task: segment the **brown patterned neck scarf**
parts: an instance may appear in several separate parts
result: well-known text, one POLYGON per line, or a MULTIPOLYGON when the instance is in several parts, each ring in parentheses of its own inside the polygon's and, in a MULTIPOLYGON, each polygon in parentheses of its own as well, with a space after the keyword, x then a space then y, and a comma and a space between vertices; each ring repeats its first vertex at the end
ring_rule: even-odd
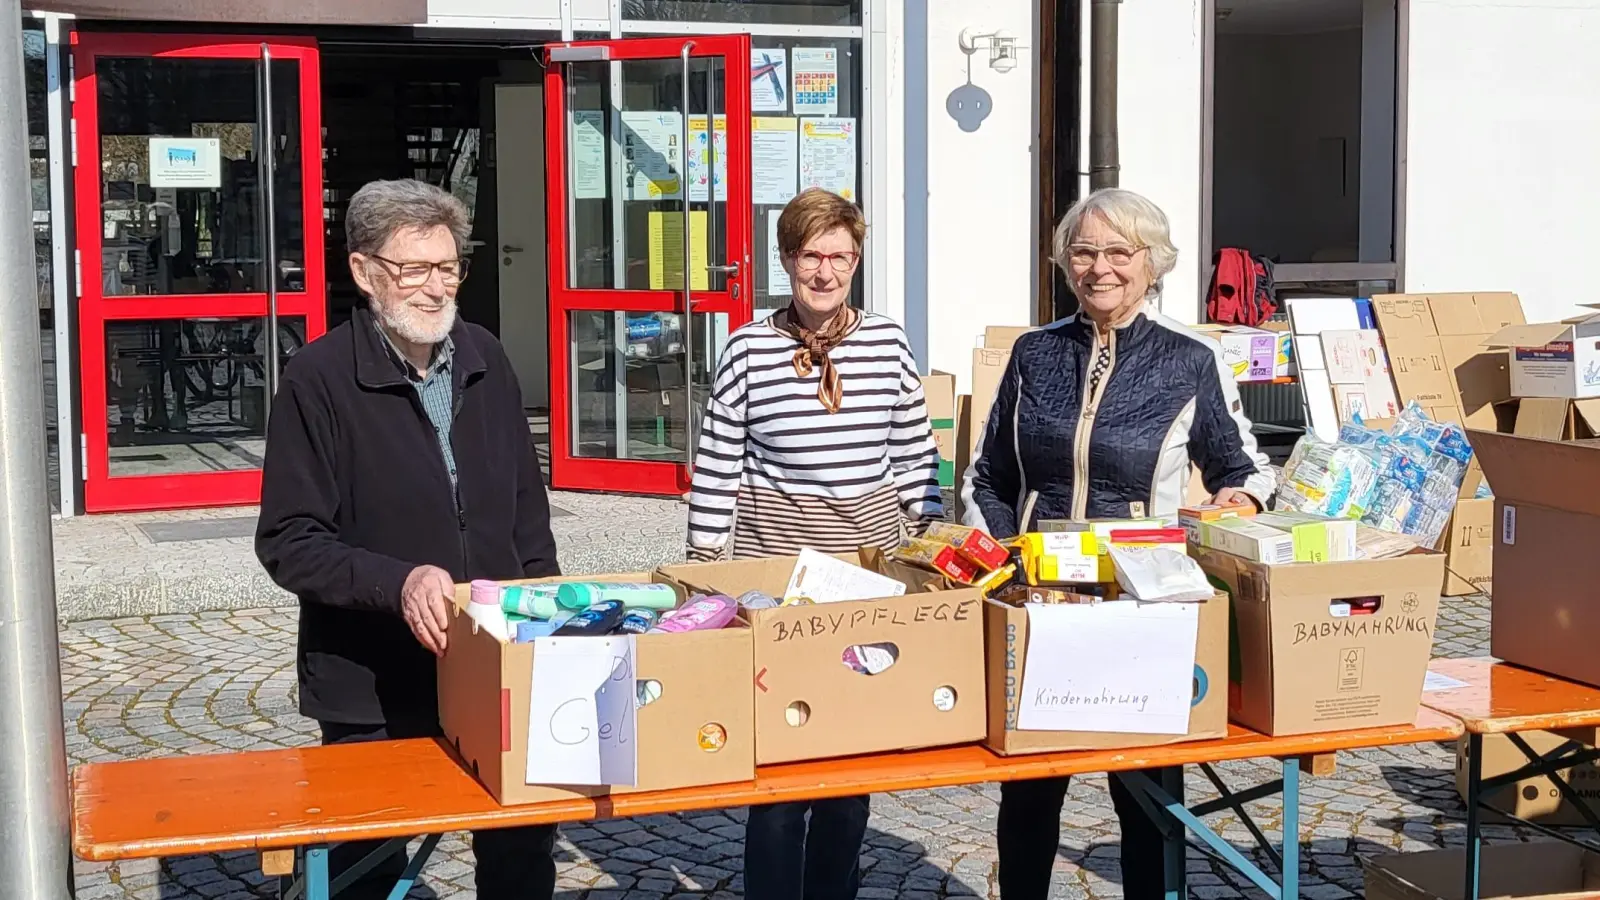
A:
POLYGON ((801 325, 790 306, 773 315, 771 322, 776 330, 798 341, 802 345, 794 352, 793 364, 797 375, 803 378, 809 377, 814 369, 820 373, 819 400, 830 413, 837 413, 842 406, 842 386, 841 379, 829 355, 855 328, 859 319, 859 312, 847 307, 820 331, 813 331, 801 325))

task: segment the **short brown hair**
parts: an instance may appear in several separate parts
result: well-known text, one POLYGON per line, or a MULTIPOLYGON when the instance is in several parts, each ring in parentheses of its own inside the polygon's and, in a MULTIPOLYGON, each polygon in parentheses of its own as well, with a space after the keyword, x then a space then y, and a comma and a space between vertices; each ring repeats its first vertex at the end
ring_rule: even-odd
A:
POLYGON ((863 214, 855 204, 832 192, 814 187, 802 191, 789 201, 780 215, 777 227, 777 238, 780 254, 791 257, 798 253, 808 241, 841 226, 850 233, 858 251, 862 246, 867 228, 863 214))

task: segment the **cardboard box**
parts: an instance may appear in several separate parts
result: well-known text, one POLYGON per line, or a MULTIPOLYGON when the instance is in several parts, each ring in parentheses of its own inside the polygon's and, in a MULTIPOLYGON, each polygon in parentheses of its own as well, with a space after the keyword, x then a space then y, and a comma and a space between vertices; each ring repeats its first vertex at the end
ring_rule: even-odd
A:
POLYGON ((1392 559, 1269 566, 1210 549, 1197 548, 1192 552, 1207 574, 1229 587, 1238 647, 1230 699, 1232 720, 1270 736, 1407 724, 1415 721, 1432 646, 1444 560, 1441 553, 1423 550, 1392 559), (1377 598, 1377 610, 1370 615, 1337 616, 1338 609, 1377 598))
POLYGON ((1358 523, 1354 520, 1329 518, 1292 512, 1265 512, 1253 519, 1257 524, 1290 534, 1293 538, 1295 561, 1315 563, 1353 560, 1359 558, 1356 535, 1358 523))
POLYGON ((1502 432, 1509 431, 1521 436, 1559 440, 1578 440, 1600 437, 1600 399, 1569 400, 1558 398, 1523 398, 1517 402, 1514 428, 1508 429, 1503 427, 1495 429, 1502 432))
MULTIPOLYGON (((1588 827, 1588 822, 1574 805, 1567 803, 1549 777, 1539 776, 1524 779, 1483 793, 1482 800, 1495 809, 1513 816, 1550 827, 1588 827)), ((1504 733, 1482 735, 1482 777, 1488 780, 1528 765, 1527 758, 1504 733)), ((1600 767, 1593 762, 1563 770, 1559 773, 1590 810, 1600 813, 1600 767)), ((1567 743, 1572 738, 1546 731, 1526 731, 1518 734, 1537 754, 1548 754, 1567 743)), ((1467 792, 1468 741, 1463 737, 1457 741, 1456 788, 1463 800, 1467 792)), ((1592 728, 1580 740, 1588 746, 1595 746, 1600 737, 1592 728)), ((1503 817, 1487 813, 1486 820, 1493 822, 1503 821, 1503 817)))
MULTIPOLYGON (((447 630, 447 651, 438 664, 438 689, 441 725, 446 738, 464 764, 503 806, 581 797, 747 781, 754 779, 755 753, 753 698, 752 631, 742 623, 714 631, 637 636, 636 649, 637 680, 658 682, 661 696, 637 710, 637 785, 631 786, 565 787, 526 784, 527 742, 534 644, 503 644, 475 627, 463 611, 469 599, 469 586, 456 586, 456 610, 447 630), (698 737, 702 726, 721 725, 727 741, 714 753, 702 748, 698 737)), ((536 580, 541 581, 652 581, 649 575, 605 575, 536 580)))
POLYGON ((1237 382, 1261 382, 1289 376, 1291 372, 1291 334, 1285 331, 1273 331, 1245 326, 1204 324, 1193 326, 1194 330, 1220 343, 1223 359, 1237 382))
POLYGON ((1221 737, 1227 735, 1227 697, 1222 688, 1229 667, 1228 596, 1220 593, 1201 605, 1197 635, 1195 691, 1187 735, 1128 734, 1085 732, 1025 731, 1016 729, 1017 697, 1022 685, 1029 647, 1026 610, 991 600, 984 601, 985 635, 988 665, 988 731, 984 743, 997 754, 1008 755, 1088 749, 1152 746, 1221 737))
MULTIPOLYGON (((746 611, 754 641, 756 762, 766 764, 961 743, 982 739, 985 730, 982 597, 977 590, 941 590, 937 575, 862 553, 862 562, 909 585, 903 597, 746 611), (877 675, 861 675, 841 663, 841 654, 852 645, 892 643, 898 652, 896 663, 877 675), (790 725, 790 707, 805 715, 801 724, 790 725), (955 702, 943 710, 936 704, 949 695, 955 702)), ((667 566, 659 574, 681 584, 734 596, 753 589, 780 596, 796 563, 794 556, 769 559, 667 566)))
POLYGON ((1479 593, 1490 593, 1492 588, 1493 534, 1494 502, 1492 498, 1459 500, 1445 541, 1446 569, 1442 595, 1453 597, 1479 593))
POLYGON ((1201 523, 1199 543, 1202 547, 1220 551, 1252 561, 1270 565, 1284 565, 1296 562, 1296 543, 1294 535, 1256 523, 1248 518, 1234 518, 1201 523))
POLYGON ((1257 514, 1252 506, 1221 506, 1206 504, 1196 504, 1180 507, 1177 514, 1179 526, 1185 530, 1189 543, 1201 544, 1201 529, 1203 523, 1238 518, 1252 518, 1257 514))
MULTIPOLYGON (((1482 846, 1480 860, 1480 896, 1484 898, 1514 898, 1518 900, 1576 900, 1600 896, 1600 855, 1567 843, 1553 841, 1482 846)), ((1454 849, 1387 855, 1373 858, 1365 864, 1366 900, 1461 900, 1466 859, 1463 849, 1454 849)))
POLYGON ((1505 661, 1600 687, 1600 654, 1595 654, 1593 636, 1600 631, 1600 603, 1590 602, 1600 578, 1600 493, 1593 489, 1600 480, 1600 441, 1563 442, 1473 430, 1467 433, 1495 493, 1493 568, 1495 589, 1491 599, 1491 654, 1505 661))
POLYGON ((957 455, 956 450, 956 380, 954 375, 936 370, 921 379, 927 411, 935 442, 940 455, 939 480, 941 487, 954 488, 956 480, 955 469, 957 455))
POLYGON ((969 449, 975 452, 984 430, 1000 381, 1009 362, 1011 349, 1019 337, 1033 329, 1029 327, 990 326, 985 330, 984 345, 973 350, 971 389, 971 433, 969 449))
MULTIPOLYGON (((1496 429, 1495 405, 1512 397, 1506 351, 1483 346, 1490 337, 1509 326, 1526 323, 1519 298, 1511 292, 1482 293, 1404 294, 1376 295, 1372 298, 1375 317, 1386 348, 1400 406, 1415 399, 1434 420, 1455 422, 1469 428, 1496 429)), ((1482 478, 1478 465, 1473 461, 1458 496, 1464 499, 1473 497, 1482 478)))
POLYGON ((972 463, 972 452, 975 440, 971 416, 972 397, 964 393, 956 398, 955 466, 953 492, 954 500, 954 513, 953 520, 959 522, 964 520, 965 512, 965 504, 963 497, 967 475, 972 463))
POLYGON ((1510 390, 1512 395, 1522 397, 1589 398, 1600 397, 1600 313, 1592 313, 1555 323, 1512 325, 1499 330, 1483 342, 1486 348, 1510 351, 1510 390))

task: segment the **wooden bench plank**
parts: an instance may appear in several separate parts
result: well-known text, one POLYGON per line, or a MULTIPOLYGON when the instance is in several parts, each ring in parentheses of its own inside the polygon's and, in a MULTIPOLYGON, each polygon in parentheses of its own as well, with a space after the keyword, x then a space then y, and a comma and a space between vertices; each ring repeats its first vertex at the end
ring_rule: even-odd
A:
POLYGON ((150 858, 240 850, 270 850, 330 842, 733 807, 762 803, 1252 758, 1305 756, 1353 749, 1456 739, 1463 732, 1459 722, 1425 710, 1416 725, 1274 738, 1233 726, 1227 738, 1144 748, 1000 757, 976 745, 762 767, 751 782, 500 807, 436 740, 415 740, 152 759, 82 765, 73 774, 74 852, 88 860, 150 858))

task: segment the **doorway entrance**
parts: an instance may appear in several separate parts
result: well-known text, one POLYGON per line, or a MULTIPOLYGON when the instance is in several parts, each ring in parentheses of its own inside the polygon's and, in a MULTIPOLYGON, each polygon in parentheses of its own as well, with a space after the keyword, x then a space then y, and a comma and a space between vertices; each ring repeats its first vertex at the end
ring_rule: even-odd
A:
POLYGON ((587 489, 671 495, 687 492, 699 418, 720 349, 730 331, 751 321, 753 295, 750 136, 750 36, 734 34, 556 44, 546 48, 545 104, 549 299, 551 486, 560 489, 587 489))
POLYGON ((86 508, 90 512, 254 503, 258 498, 268 410, 280 365, 327 327, 323 252, 320 96, 317 46, 310 39, 141 34, 79 33, 74 39, 76 167, 75 178, 86 508))

